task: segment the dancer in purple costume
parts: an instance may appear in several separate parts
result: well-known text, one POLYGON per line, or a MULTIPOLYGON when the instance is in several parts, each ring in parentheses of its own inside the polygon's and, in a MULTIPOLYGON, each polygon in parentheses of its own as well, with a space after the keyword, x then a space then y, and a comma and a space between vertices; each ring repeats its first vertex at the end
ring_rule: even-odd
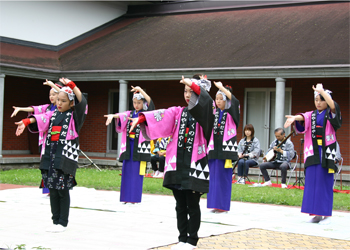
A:
POLYGON ((115 124, 117 133, 122 133, 122 141, 119 160, 123 162, 122 171, 122 176, 120 194, 120 201, 125 203, 140 203, 142 198, 143 179, 147 162, 151 162, 150 146, 150 142, 145 140, 139 126, 129 132, 129 130, 132 125, 131 121, 127 118, 137 118, 142 111, 150 111, 155 109, 153 102, 148 94, 139 87, 135 87, 131 86, 134 93, 133 98, 133 106, 135 110, 131 111, 126 111, 121 113, 105 115, 107 118, 106 125, 109 125, 114 118, 116 118, 115 124))
POLYGON ((332 99, 331 91, 324 89, 322 84, 318 83, 316 87, 312 87, 314 91, 314 99, 316 110, 298 114, 294 116, 288 115, 284 126, 287 127, 295 122, 295 127, 297 132, 303 134, 305 139, 304 148, 304 167, 306 168, 305 177, 305 186, 301 212, 310 214, 313 218, 308 222, 323 224, 329 224, 332 213, 333 199, 333 183, 334 173, 338 170, 335 164, 336 150, 336 131, 341 127, 342 121, 339 105, 332 99))

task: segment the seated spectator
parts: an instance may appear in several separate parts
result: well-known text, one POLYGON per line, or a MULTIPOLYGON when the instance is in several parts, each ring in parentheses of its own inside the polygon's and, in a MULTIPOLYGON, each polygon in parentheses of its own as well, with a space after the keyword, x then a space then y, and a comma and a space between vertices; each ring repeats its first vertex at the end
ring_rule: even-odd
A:
POLYGON ((249 169, 249 167, 258 165, 258 161, 260 154, 260 144, 259 140, 255 137, 254 136, 254 128, 252 124, 247 124, 244 129, 244 133, 245 137, 240 140, 238 147, 238 158, 239 156, 238 165, 238 179, 237 183, 240 184, 245 184, 245 179, 248 175, 249 169))
POLYGON ((165 138, 159 138, 156 142, 154 147, 155 147, 152 153, 153 153, 151 157, 152 170, 155 172, 153 176, 153 178, 163 178, 164 174, 164 170, 166 153, 166 148, 169 141, 169 137, 165 138), (157 162, 159 162, 159 166, 157 166, 157 162))

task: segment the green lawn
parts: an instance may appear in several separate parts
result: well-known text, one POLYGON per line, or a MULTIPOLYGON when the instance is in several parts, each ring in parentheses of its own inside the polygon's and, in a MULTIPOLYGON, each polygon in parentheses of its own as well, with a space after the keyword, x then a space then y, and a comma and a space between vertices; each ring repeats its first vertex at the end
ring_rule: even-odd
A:
MULTIPOLYGON (((233 184, 231 201, 237 201, 257 203, 262 203, 295 206, 301 206, 303 191, 298 189, 285 189, 269 187, 253 187, 250 185, 237 185, 233 184)), ((112 190, 119 191, 121 182, 121 170, 104 170, 100 172, 95 169, 89 168, 77 169, 77 175, 76 179, 79 186, 105 190, 112 190)), ((0 183, 16 184, 23 185, 38 186, 41 179, 40 171, 36 169, 20 169, 16 170, 0 171, 0 183)), ((162 179, 144 178, 143 193, 169 195, 171 195, 171 190, 162 187, 162 179)), ((350 211, 350 194, 334 193, 334 202, 333 209, 336 210, 350 211)), ((343 189, 349 190, 350 186, 343 186, 343 189)), ((338 189, 341 187, 335 187, 338 189)), ((205 194, 203 197, 206 198, 205 194)))

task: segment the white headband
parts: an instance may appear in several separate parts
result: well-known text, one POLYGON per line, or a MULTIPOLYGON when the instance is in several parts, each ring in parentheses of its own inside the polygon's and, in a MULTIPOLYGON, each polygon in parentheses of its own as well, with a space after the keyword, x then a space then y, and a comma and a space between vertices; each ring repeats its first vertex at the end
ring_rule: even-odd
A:
MULTIPOLYGON (((324 90, 328 96, 332 99, 331 93, 333 92, 327 89, 324 90)), ((316 91, 314 91, 314 98, 315 100, 317 96, 321 94, 320 93, 316 91)))
POLYGON ((70 101, 74 101, 74 99, 75 95, 73 91, 70 87, 66 86, 62 87, 60 90, 60 92, 63 92, 67 94, 70 101))
POLYGON ((227 99, 226 94, 220 90, 218 90, 216 94, 216 96, 219 94, 221 94, 223 98, 224 101, 228 100, 227 99))
POLYGON ((190 80, 199 86, 202 87, 208 92, 210 91, 211 85, 211 81, 206 79, 199 79, 201 80, 196 79, 192 79, 190 80))
POLYGON ((227 98, 226 94, 220 90, 218 90, 216 94, 216 96, 219 94, 221 94, 223 98, 223 101, 227 102, 225 104, 225 109, 227 109, 231 107, 231 100, 227 98))
POLYGON ((139 100, 143 100, 143 110, 148 110, 148 105, 146 100, 144 96, 139 92, 134 92, 133 99, 137 98, 135 99, 139 100))
POLYGON ((145 99, 145 97, 139 92, 134 92, 133 97, 134 100, 136 98, 138 100, 145 99))

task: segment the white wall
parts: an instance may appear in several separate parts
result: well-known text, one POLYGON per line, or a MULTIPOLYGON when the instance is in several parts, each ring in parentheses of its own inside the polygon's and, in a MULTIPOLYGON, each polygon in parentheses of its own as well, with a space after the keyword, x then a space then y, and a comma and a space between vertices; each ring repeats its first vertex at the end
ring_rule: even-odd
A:
POLYGON ((6 1, 0 0, 0 36, 8 37, 28 41, 51 45, 58 45, 112 20, 126 13, 127 7, 126 3, 116 2, 76 1, 6 1))

